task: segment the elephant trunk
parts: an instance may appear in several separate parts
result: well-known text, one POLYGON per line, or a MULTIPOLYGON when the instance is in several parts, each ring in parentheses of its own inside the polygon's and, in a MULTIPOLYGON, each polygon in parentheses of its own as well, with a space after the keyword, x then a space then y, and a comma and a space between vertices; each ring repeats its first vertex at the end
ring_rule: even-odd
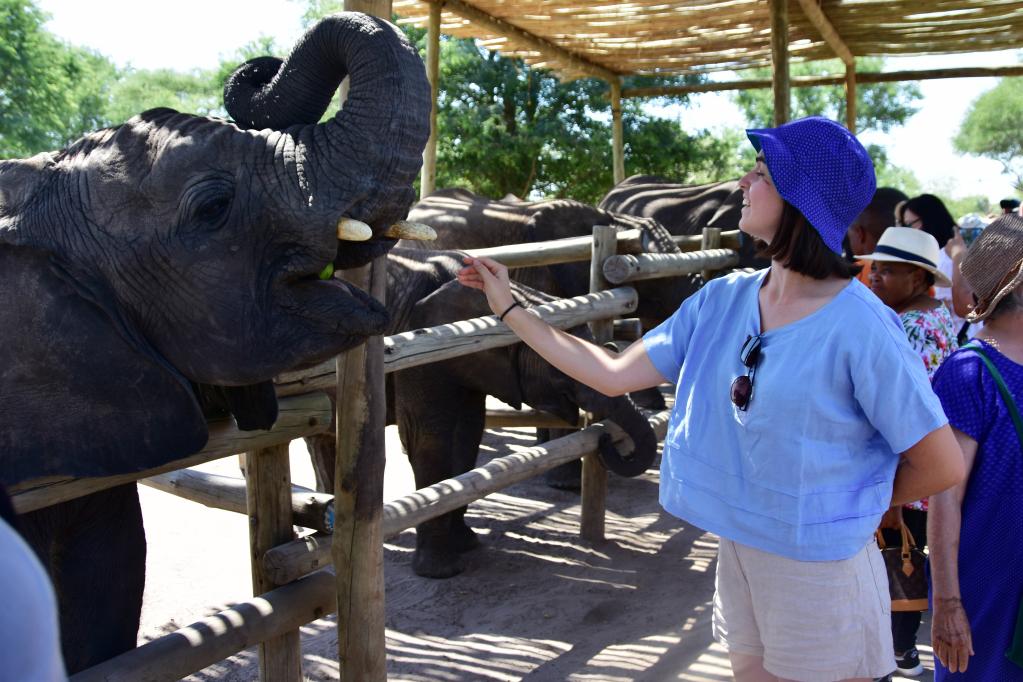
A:
POLYGON ((421 59, 399 30, 387 21, 358 13, 346 12, 324 18, 306 33, 285 61, 267 56, 248 61, 236 70, 225 85, 225 107, 240 127, 283 130, 295 141, 294 159, 304 201, 309 208, 331 209, 341 205, 345 216, 370 224, 374 237, 379 237, 397 220, 403 218, 415 197, 412 184, 421 167, 423 150, 429 134, 430 89, 421 59), (350 88, 344 106, 329 122, 317 123, 344 77, 350 77, 350 88))
POLYGON ((640 475, 650 467, 656 458, 658 442, 655 432, 646 418, 629 396, 608 397, 581 385, 576 395, 580 406, 594 414, 598 419, 609 419, 622 428, 631 438, 633 446, 630 452, 624 445, 616 446, 610 442, 610 438, 603 439, 598 450, 598 455, 609 470, 619 475, 629 477, 640 475))

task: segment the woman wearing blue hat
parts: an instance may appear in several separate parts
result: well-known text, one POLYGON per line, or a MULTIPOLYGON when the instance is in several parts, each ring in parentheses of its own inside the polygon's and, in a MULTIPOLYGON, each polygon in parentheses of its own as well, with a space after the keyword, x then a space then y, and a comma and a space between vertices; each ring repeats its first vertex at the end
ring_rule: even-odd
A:
POLYGON ((892 505, 919 499, 954 485, 963 477, 963 458, 921 365, 894 314, 852 276, 859 270, 841 257, 843 235, 874 194, 875 178, 869 156, 854 136, 836 123, 814 116, 771 129, 746 131, 758 154, 755 167, 739 181, 744 197, 739 228, 761 242, 772 266, 756 273, 735 273, 709 282, 670 318, 617 356, 551 327, 516 304, 508 287, 507 268, 487 259, 467 259, 460 281, 486 292, 490 305, 522 339, 563 372, 612 396, 670 381, 677 387, 661 466, 660 501, 667 511, 720 537, 713 616, 714 636, 728 648, 736 680, 802 680, 813 682, 877 678, 894 670, 886 571, 872 537, 881 515, 892 505))

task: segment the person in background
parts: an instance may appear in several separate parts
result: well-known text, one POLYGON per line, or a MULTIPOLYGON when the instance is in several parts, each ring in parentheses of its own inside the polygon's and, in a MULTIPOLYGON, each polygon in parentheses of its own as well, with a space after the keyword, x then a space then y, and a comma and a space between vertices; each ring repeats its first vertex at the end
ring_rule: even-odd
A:
POLYGON ((526 343, 564 373, 610 396, 670 382, 677 386, 661 464, 660 502, 668 512, 719 536, 713 616, 714 637, 728 649, 733 675, 738 682, 870 680, 893 670, 886 570, 873 536, 884 510, 951 486, 962 477, 962 458, 921 364, 908 343, 896 316, 853 277, 858 269, 841 255, 844 233, 874 195, 875 177, 870 157, 854 135, 836 122, 813 116, 772 128, 746 131, 758 154, 754 168, 738 182, 744 196, 739 228, 759 241, 772 262, 766 270, 716 277, 683 302, 674 315, 621 353, 612 353, 553 328, 512 298, 506 267, 490 259, 466 257, 459 282, 485 292, 491 309, 526 343))
POLYGON ((978 300, 968 319, 985 321, 983 329, 975 340, 948 358, 936 373, 933 384, 962 450, 968 477, 962 483, 930 498, 929 553, 932 611, 932 644, 936 658, 935 680, 965 680, 1009 682, 1023 680, 1023 486, 1023 448, 1013 420, 1010 401, 1019 409, 1023 406, 1023 217, 1008 213, 985 228, 962 260, 961 270, 978 300), (1000 373, 1008 393, 1008 400, 1003 395, 987 361, 1000 373))
MULTIPOLYGON (((875 192, 869 204, 852 223, 847 234, 848 246, 847 253, 854 254, 871 253, 885 230, 895 223, 895 212, 898 205, 907 199, 906 195, 898 189, 887 187, 879 187, 875 192)), ((857 277, 866 287, 870 285, 870 268, 861 265, 861 269, 857 277)))
POLYGON ((1020 210, 1021 203, 1019 199, 1010 197, 1000 200, 999 205, 1003 214, 1009 214, 1016 213, 1020 210))
MULTIPOLYGON (((901 225, 922 230, 935 238, 940 248, 938 268, 949 281, 954 281, 954 271, 955 265, 951 253, 956 247, 949 242, 956 238, 956 244, 961 244, 956 223, 942 201, 933 194, 922 194, 908 200, 903 206, 900 216, 901 225)), ((951 285, 947 287, 936 287, 934 294, 936 298, 944 303, 952 312, 957 331, 964 329, 966 323, 963 316, 956 314, 956 308, 953 289, 951 285)))
MULTIPOLYGON (((882 236, 872 253, 856 257, 870 263, 870 288, 881 300, 898 314, 910 344, 920 357, 930 378, 943 361, 957 348, 956 329, 949 310, 942 303, 927 294, 933 286, 950 286, 947 277, 937 269, 939 248, 935 239, 927 233, 908 227, 890 227, 882 236)), ((891 619, 896 667, 902 675, 919 676, 923 671, 916 646, 917 632, 923 615, 919 612, 892 612, 891 619)), ((885 542, 897 546, 901 541, 900 525, 904 521, 921 550, 926 544, 927 510, 928 499, 923 498, 889 510, 880 522, 885 542)))

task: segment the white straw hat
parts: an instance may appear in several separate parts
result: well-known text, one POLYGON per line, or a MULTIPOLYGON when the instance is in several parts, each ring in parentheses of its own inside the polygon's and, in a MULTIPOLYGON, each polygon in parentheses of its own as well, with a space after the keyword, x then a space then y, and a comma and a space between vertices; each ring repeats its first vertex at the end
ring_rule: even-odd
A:
POLYGON ((907 263, 921 268, 931 273, 935 279, 935 285, 939 287, 952 287, 952 281, 936 267, 941 250, 935 238, 922 230, 906 227, 889 227, 882 234, 872 254, 855 256, 856 259, 907 263))

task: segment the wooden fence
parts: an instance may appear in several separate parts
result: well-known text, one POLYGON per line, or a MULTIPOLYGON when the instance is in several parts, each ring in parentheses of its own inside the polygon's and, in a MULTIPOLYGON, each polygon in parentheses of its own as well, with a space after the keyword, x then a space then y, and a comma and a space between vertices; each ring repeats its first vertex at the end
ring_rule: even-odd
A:
MULTIPOLYGON (((613 421, 590 424, 568 436, 504 457, 391 502, 369 520, 358 518, 343 492, 338 498, 291 485, 287 446, 293 439, 325 432, 332 420, 330 400, 319 391, 337 384, 338 368, 333 362, 277 378, 281 415, 271 431, 240 432, 229 419, 210 423, 210 442, 201 452, 157 469, 106 478, 51 477, 24 482, 10 490, 17 511, 28 512, 133 480, 213 507, 249 514, 254 598, 75 675, 72 680, 172 680, 190 674, 253 645, 260 644, 260 679, 287 682, 302 680, 298 627, 335 611, 339 595, 362 601, 359 612, 372 614, 381 632, 342 649, 342 679, 363 680, 384 679, 383 592, 362 587, 382 583, 382 577, 331 571, 339 553, 332 536, 341 524, 372 524, 365 536, 383 539, 562 464, 584 458, 581 534, 588 539, 602 539, 607 475, 595 454, 599 437, 608 433, 619 448, 631 448, 631 440, 613 421), (247 453, 247 480, 188 471, 191 466, 241 452, 247 453), (300 540, 293 539, 293 523, 318 531, 300 540)), ((551 324, 563 329, 589 323, 597 341, 610 340, 613 320, 636 310, 636 291, 628 287, 608 289, 608 284, 693 273, 704 273, 735 266, 739 255, 721 245, 737 246, 738 235, 708 228, 701 237, 675 238, 684 254, 639 254, 639 231, 616 233, 613 228, 597 226, 595 236, 473 251, 518 267, 591 259, 591 294, 559 300, 531 309, 551 324)), ((383 373, 516 343, 515 335, 492 315, 394 335, 383 340, 383 373)), ((488 421, 553 426, 552 417, 532 412, 525 418, 491 412, 488 421)), ((663 412, 649 418, 658 438, 664 438, 669 413, 663 412)), ((347 491, 339 475, 334 490, 347 491)), ((338 418, 350 408, 339 403, 338 418)))

